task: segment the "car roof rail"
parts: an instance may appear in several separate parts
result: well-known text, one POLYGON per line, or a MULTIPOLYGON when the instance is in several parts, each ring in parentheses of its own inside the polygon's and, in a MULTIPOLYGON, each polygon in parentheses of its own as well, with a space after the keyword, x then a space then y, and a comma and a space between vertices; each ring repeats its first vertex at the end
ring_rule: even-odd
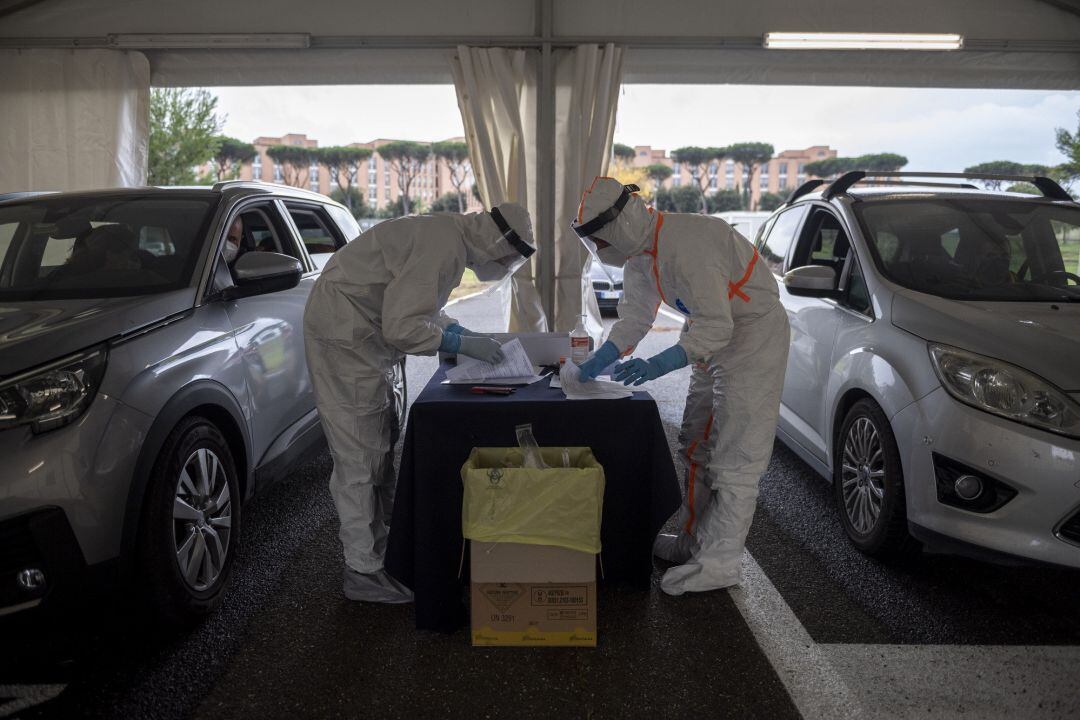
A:
POLYGON ((257 179, 243 180, 233 179, 235 180, 230 180, 220 181, 214 184, 211 188, 213 192, 220 192, 226 188, 231 187, 242 187, 247 186, 262 187, 266 184, 262 181, 257 179))
POLYGON ((805 182, 793 191, 791 193, 784 202, 784 205, 789 205, 800 198, 815 190, 826 183, 828 181, 821 179, 812 179, 805 182))
MULTIPOLYGON (((822 198, 828 200, 846 192, 854 185, 867 179, 890 178, 941 178, 959 180, 988 180, 1026 182, 1034 185, 1047 199, 1073 201, 1072 197, 1055 181, 1047 177, 1018 175, 981 173, 914 172, 910 171, 867 171, 858 170, 845 173, 831 183, 823 192, 822 198)), ((896 184, 922 185, 926 186, 963 188, 963 184, 910 182, 904 183, 902 181, 896 184)))

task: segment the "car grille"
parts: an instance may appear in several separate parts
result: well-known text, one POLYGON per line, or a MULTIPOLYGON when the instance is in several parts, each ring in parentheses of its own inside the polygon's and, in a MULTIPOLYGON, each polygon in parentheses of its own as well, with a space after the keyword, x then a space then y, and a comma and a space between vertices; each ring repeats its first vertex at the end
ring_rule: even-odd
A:
POLYGON ((594 290, 599 291, 608 291, 612 289, 617 290, 623 290, 623 282, 615 282, 613 287, 611 283, 604 281, 593 281, 592 285, 594 290))
POLYGON ((1080 510, 1079 510, 1064 521, 1059 527, 1056 534, 1062 539, 1074 544, 1080 545, 1080 510))

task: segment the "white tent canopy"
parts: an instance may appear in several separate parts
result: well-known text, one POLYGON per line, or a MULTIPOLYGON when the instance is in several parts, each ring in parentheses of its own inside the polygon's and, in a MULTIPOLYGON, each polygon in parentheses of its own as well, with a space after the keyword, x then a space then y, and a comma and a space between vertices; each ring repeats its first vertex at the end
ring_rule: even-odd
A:
MULTIPOLYGON (((578 112, 577 107, 557 109, 557 59, 560 49, 611 43, 620 49, 622 82, 780 84, 992 88, 1080 89, 1080 0, 823 0, 819 2, 688 0, 662 6, 654 0, 477 0, 453 4, 440 0, 402 0, 376 3, 365 0, 230 0, 0 0, 0 74, 42 64, 26 60, 25 51, 48 49, 80 54, 89 49, 126 51, 149 61, 149 84, 159 86, 452 83, 446 51, 463 45, 527 49, 536 58, 534 118, 526 118, 535 130, 535 175, 530 180, 537 239, 536 281, 547 319, 574 317, 576 312, 556 307, 556 297, 574 297, 558 288, 557 249, 565 246, 556 199, 577 191, 555 166, 556 112, 578 112), (831 32, 958 33, 964 37, 963 50, 945 52, 781 51, 762 48, 763 34, 777 31, 831 32)), ((0 94, 19 92, 21 104, 38 102, 45 78, 0 84, 0 94)), ((47 85, 53 94, 86 97, 85 79, 59 73, 47 85)), ((73 147, 61 122, 41 125, 52 135, 32 138, 39 147, 73 147)), ((19 143, 9 117, 0 118, 0 167, 19 143)), ((120 81, 103 76, 101 108, 110 103, 105 93, 120 81)), ((128 89, 124 106, 138 106, 138 88, 128 89)), ((43 102, 41 111, 58 118, 55 101, 43 102)), ((20 123, 40 134, 38 124, 20 123)))
POLYGON ((682 0, 675 6, 660 6, 653 0, 594 1, 566 0, 471 0, 467 3, 408 0, 393 3, 335 0, 305 4, 286 0, 185 0, 0 0, 0 47, 115 47, 144 50, 151 64, 153 85, 221 85, 451 82, 450 73, 438 49, 461 45, 558 46, 611 42, 626 48, 623 82, 816 84, 1065 89, 1080 89, 1080 1, 1071 0, 911 0, 905 1, 830 0, 814 3, 767 0, 750 3, 727 0, 682 0), (767 51, 761 48, 761 37, 768 31, 952 32, 965 36, 965 50, 949 53, 923 53, 767 51))

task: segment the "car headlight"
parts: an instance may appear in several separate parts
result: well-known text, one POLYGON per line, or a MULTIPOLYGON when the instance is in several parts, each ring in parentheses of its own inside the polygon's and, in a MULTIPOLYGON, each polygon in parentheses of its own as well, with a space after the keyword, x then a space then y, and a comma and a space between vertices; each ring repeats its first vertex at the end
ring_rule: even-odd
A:
POLYGON ((0 430, 30 423, 34 432, 43 432, 65 425, 79 416, 90 404, 97 392, 105 369, 107 353, 105 347, 98 347, 60 360, 0 382, 0 430))
POLYGON ((1080 437, 1080 405, 1066 394, 1042 378, 1009 363, 940 344, 929 344, 929 350, 934 368, 945 389, 955 398, 969 405, 1005 418, 1070 437, 1080 437))

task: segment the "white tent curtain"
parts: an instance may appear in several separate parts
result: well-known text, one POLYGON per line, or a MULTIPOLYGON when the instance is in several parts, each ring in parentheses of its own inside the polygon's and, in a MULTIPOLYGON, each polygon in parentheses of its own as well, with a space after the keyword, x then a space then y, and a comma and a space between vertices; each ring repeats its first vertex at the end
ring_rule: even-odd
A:
POLYGON ((555 243, 556 261, 554 330, 570 331, 583 313, 586 317, 586 330, 597 341, 603 332, 598 306, 586 271, 591 257, 568 224, 575 215, 583 192, 596 176, 606 174, 610 160, 622 71, 623 49, 610 44, 604 46, 586 45, 555 52, 556 118, 556 152, 555 243))
MULTIPOLYGON (((518 202, 535 214, 535 99, 536 74, 535 52, 497 48, 460 47, 449 58, 470 153, 473 172, 482 203, 488 208, 503 202, 518 202)), ((503 304, 505 325, 510 332, 546 331, 546 317, 533 279, 534 261, 525 265, 510 280, 510 299, 503 304)))
POLYGON ((146 184, 150 67, 142 53, 107 50, 75 50, 0 50, 0 166, 0 192, 31 190, 71 190, 146 184))

